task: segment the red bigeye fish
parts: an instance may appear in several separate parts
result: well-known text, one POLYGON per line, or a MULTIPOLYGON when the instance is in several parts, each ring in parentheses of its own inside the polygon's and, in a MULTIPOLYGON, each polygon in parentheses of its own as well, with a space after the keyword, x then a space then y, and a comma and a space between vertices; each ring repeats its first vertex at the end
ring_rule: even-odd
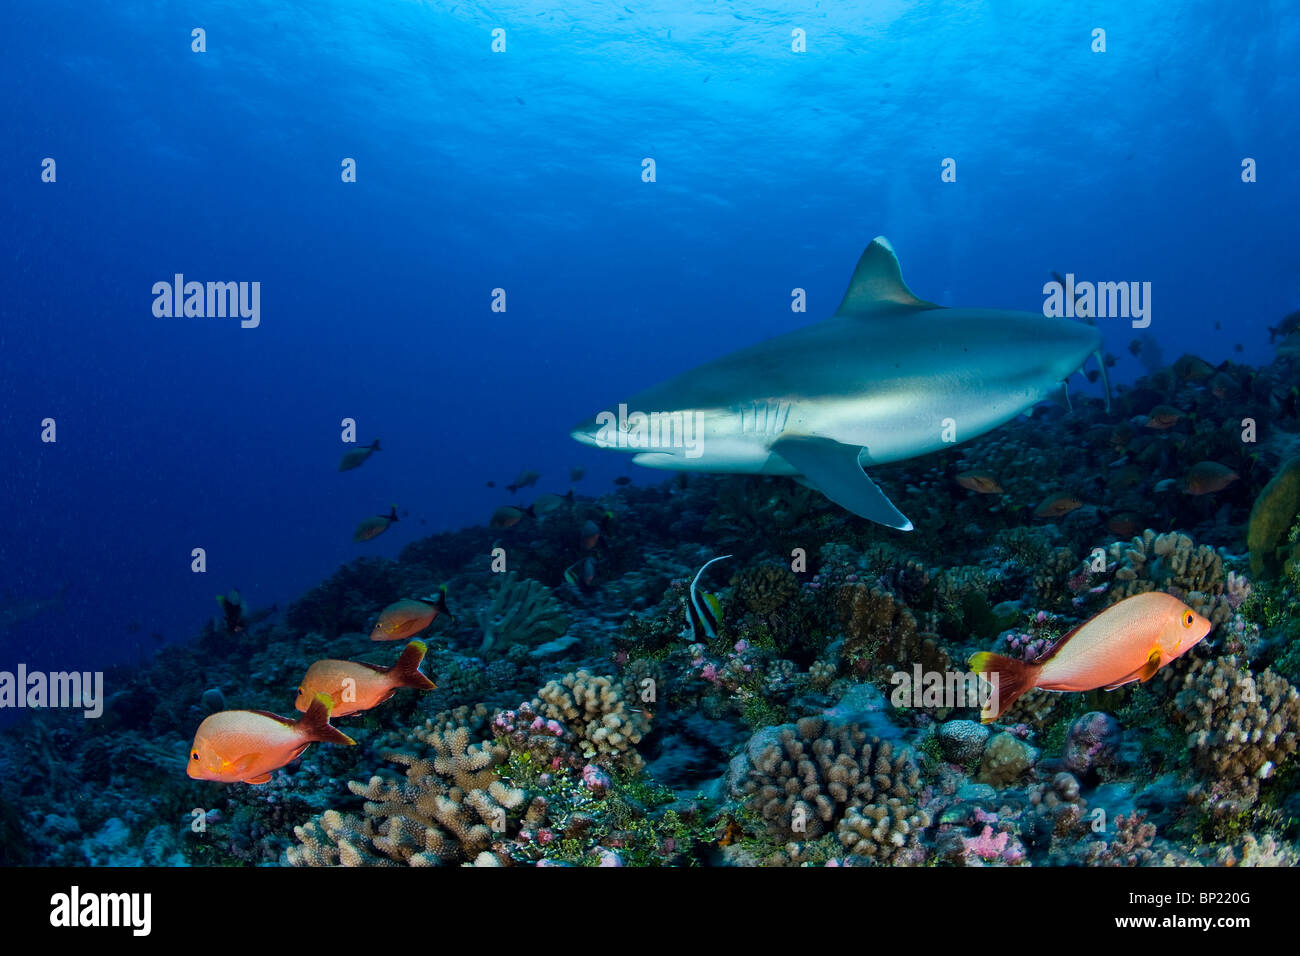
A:
POLYGON ((1005 713, 1019 697, 1034 687, 1048 690, 1081 692, 1099 688, 1110 690, 1135 681, 1145 682, 1163 667, 1203 640, 1213 625, 1173 596, 1162 592, 1148 592, 1124 599, 1063 636, 1058 642, 1031 663, 987 652, 974 653, 969 662, 971 670, 984 675, 997 675, 996 713, 982 715, 985 724, 1005 713))
POLYGON ((399 689, 408 687, 419 690, 434 690, 437 686, 419 669, 428 648, 423 641, 411 641, 390 668, 361 662, 337 660, 320 660, 310 666, 300 686, 295 708, 304 712, 317 697, 324 695, 337 702, 332 716, 342 717, 370 709, 392 697, 399 689))
POLYGON ((399 640, 411 637, 428 627, 441 613, 447 615, 451 620, 455 620, 446 603, 446 585, 439 589, 437 598, 402 599, 391 604, 383 610, 370 634, 370 639, 376 641, 399 640))
POLYGON ((272 772, 296 758, 314 741, 354 746, 356 742, 328 723, 334 705, 328 696, 318 693, 302 718, 295 721, 264 711, 237 710, 220 712, 207 717, 199 726, 190 751, 187 772, 190 778, 228 783, 241 782, 263 784, 270 780, 272 772))
POLYGON ((340 472, 354 469, 361 466, 374 452, 381 451, 379 440, 377 439, 372 443, 359 449, 350 451, 344 454, 338 468, 340 472))
POLYGON ((370 540, 386 531, 390 525, 398 520, 395 505, 390 508, 389 514, 376 516, 364 520, 357 527, 354 533, 354 541, 359 542, 370 540))

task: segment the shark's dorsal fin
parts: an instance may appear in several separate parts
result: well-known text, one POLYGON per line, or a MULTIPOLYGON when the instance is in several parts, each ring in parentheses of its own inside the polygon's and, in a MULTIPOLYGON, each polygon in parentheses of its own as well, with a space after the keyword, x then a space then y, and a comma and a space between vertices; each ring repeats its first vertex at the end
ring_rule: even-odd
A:
POLYGON ((836 312, 836 316, 870 316, 882 311, 906 308, 921 310, 935 309, 941 306, 917 298, 903 281, 900 268, 894 249, 887 238, 878 235, 868 246, 860 258, 843 299, 836 312))

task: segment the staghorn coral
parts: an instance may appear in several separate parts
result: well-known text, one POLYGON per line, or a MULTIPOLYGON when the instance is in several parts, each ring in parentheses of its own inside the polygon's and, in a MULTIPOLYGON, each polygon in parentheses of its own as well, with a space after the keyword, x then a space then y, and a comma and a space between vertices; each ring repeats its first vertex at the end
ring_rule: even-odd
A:
MULTIPOLYGON (((916 809, 921 786, 919 770, 908 750, 896 750, 892 743, 868 736, 854 724, 830 727, 824 717, 809 717, 780 729, 776 741, 750 757, 752 764, 740 788, 750 809, 762 816, 770 836, 781 841, 813 840, 834 830, 855 811, 847 828, 839 834, 841 842, 856 854, 878 859, 887 858, 904 846, 915 851, 916 839, 930 820, 916 809), (878 837, 894 849, 879 844, 878 837)), ((756 742, 771 739, 769 731, 751 740, 751 752, 756 742)))
POLYGON ((1106 604, 1111 605, 1131 596, 1156 590, 1166 591, 1182 600, 1217 627, 1230 619, 1234 612, 1231 595, 1227 593, 1222 556, 1210 546, 1197 546, 1189 536, 1173 532, 1161 535, 1148 528, 1140 537, 1112 543, 1107 550, 1108 561, 1118 565, 1114 572, 1114 581, 1108 592, 1106 604))
POLYGON ((549 588, 532 579, 520 580, 512 570, 503 576, 500 586, 488 607, 480 613, 478 620, 484 631, 479 653, 486 654, 493 650, 503 650, 513 644, 540 644, 563 635, 569 625, 560 605, 549 588))
POLYGON ((1209 784, 1194 791, 1216 816, 1253 807, 1259 795, 1260 781, 1268 778, 1297 750, 1297 730, 1300 726, 1300 695, 1285 679, 1268 669, 1257 675, 1242 667, 1235 655, 1209 660, 1193 660, 1174 702, 1188 733, 1194 764, 1205 776, 1209 784))
POLYGON ((543 719, 559 721, 576 735, 578 747, 587 759, 606 760, 628 767, 640 767, 641 761, 634 747, 650 729, 650 714, 637 706, 637 699, 614 677, 593 675, 584 669, 551 681, 539 691, 531 706, 543 719))

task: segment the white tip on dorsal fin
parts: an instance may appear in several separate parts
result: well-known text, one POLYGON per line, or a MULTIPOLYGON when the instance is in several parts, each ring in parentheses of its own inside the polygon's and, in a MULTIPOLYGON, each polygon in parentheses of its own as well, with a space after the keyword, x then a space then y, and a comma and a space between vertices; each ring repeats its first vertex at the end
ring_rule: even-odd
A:
POLYGON ((880 311, 900 308, 935 309, 941 306, 917 298, 903 281, 899 264, 894 249, 887 238, 878 235, 868 246, 860 258, 836 315, 871 315, 880 311))

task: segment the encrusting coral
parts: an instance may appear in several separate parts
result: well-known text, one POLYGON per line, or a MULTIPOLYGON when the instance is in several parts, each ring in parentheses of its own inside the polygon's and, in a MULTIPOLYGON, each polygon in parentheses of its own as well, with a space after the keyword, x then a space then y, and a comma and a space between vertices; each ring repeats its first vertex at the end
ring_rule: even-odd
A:
POLYGON ((478 653, 485 654, 493 650, 502 650, 513 644, 540 644, 563 635, 569 625, 560 604, 546 586, 532 579, 520 580, 514 571, 504 574, 500 586, 488 607, 481 612, 478 619, 484 633, 478 653))
POLYGON ((1286 463, 1260 493, 1255 502, 1250 515, 1247 533, 1247 543, 1250 553, 1250 567, 1252 575, 1260 578, 1278 575, 1282 564, 1279 552, 1300 511, 1300 457, 1295 457, 1286 463))
POLYGON ((1258 798, 1260 781, 1268 778, 1297 750, 1297 731, 1300 727, 1300 695, 1286 680, 1269 669, 1257 675, 1243 668, 1236 656, 1193 661, 1174 703, 1189 734, 1188 744, 1192 751, 1194 764, 1208 779, 1208 783, 1197 790, 1214 813, 1230 813, 1251 807, 1258 798))

